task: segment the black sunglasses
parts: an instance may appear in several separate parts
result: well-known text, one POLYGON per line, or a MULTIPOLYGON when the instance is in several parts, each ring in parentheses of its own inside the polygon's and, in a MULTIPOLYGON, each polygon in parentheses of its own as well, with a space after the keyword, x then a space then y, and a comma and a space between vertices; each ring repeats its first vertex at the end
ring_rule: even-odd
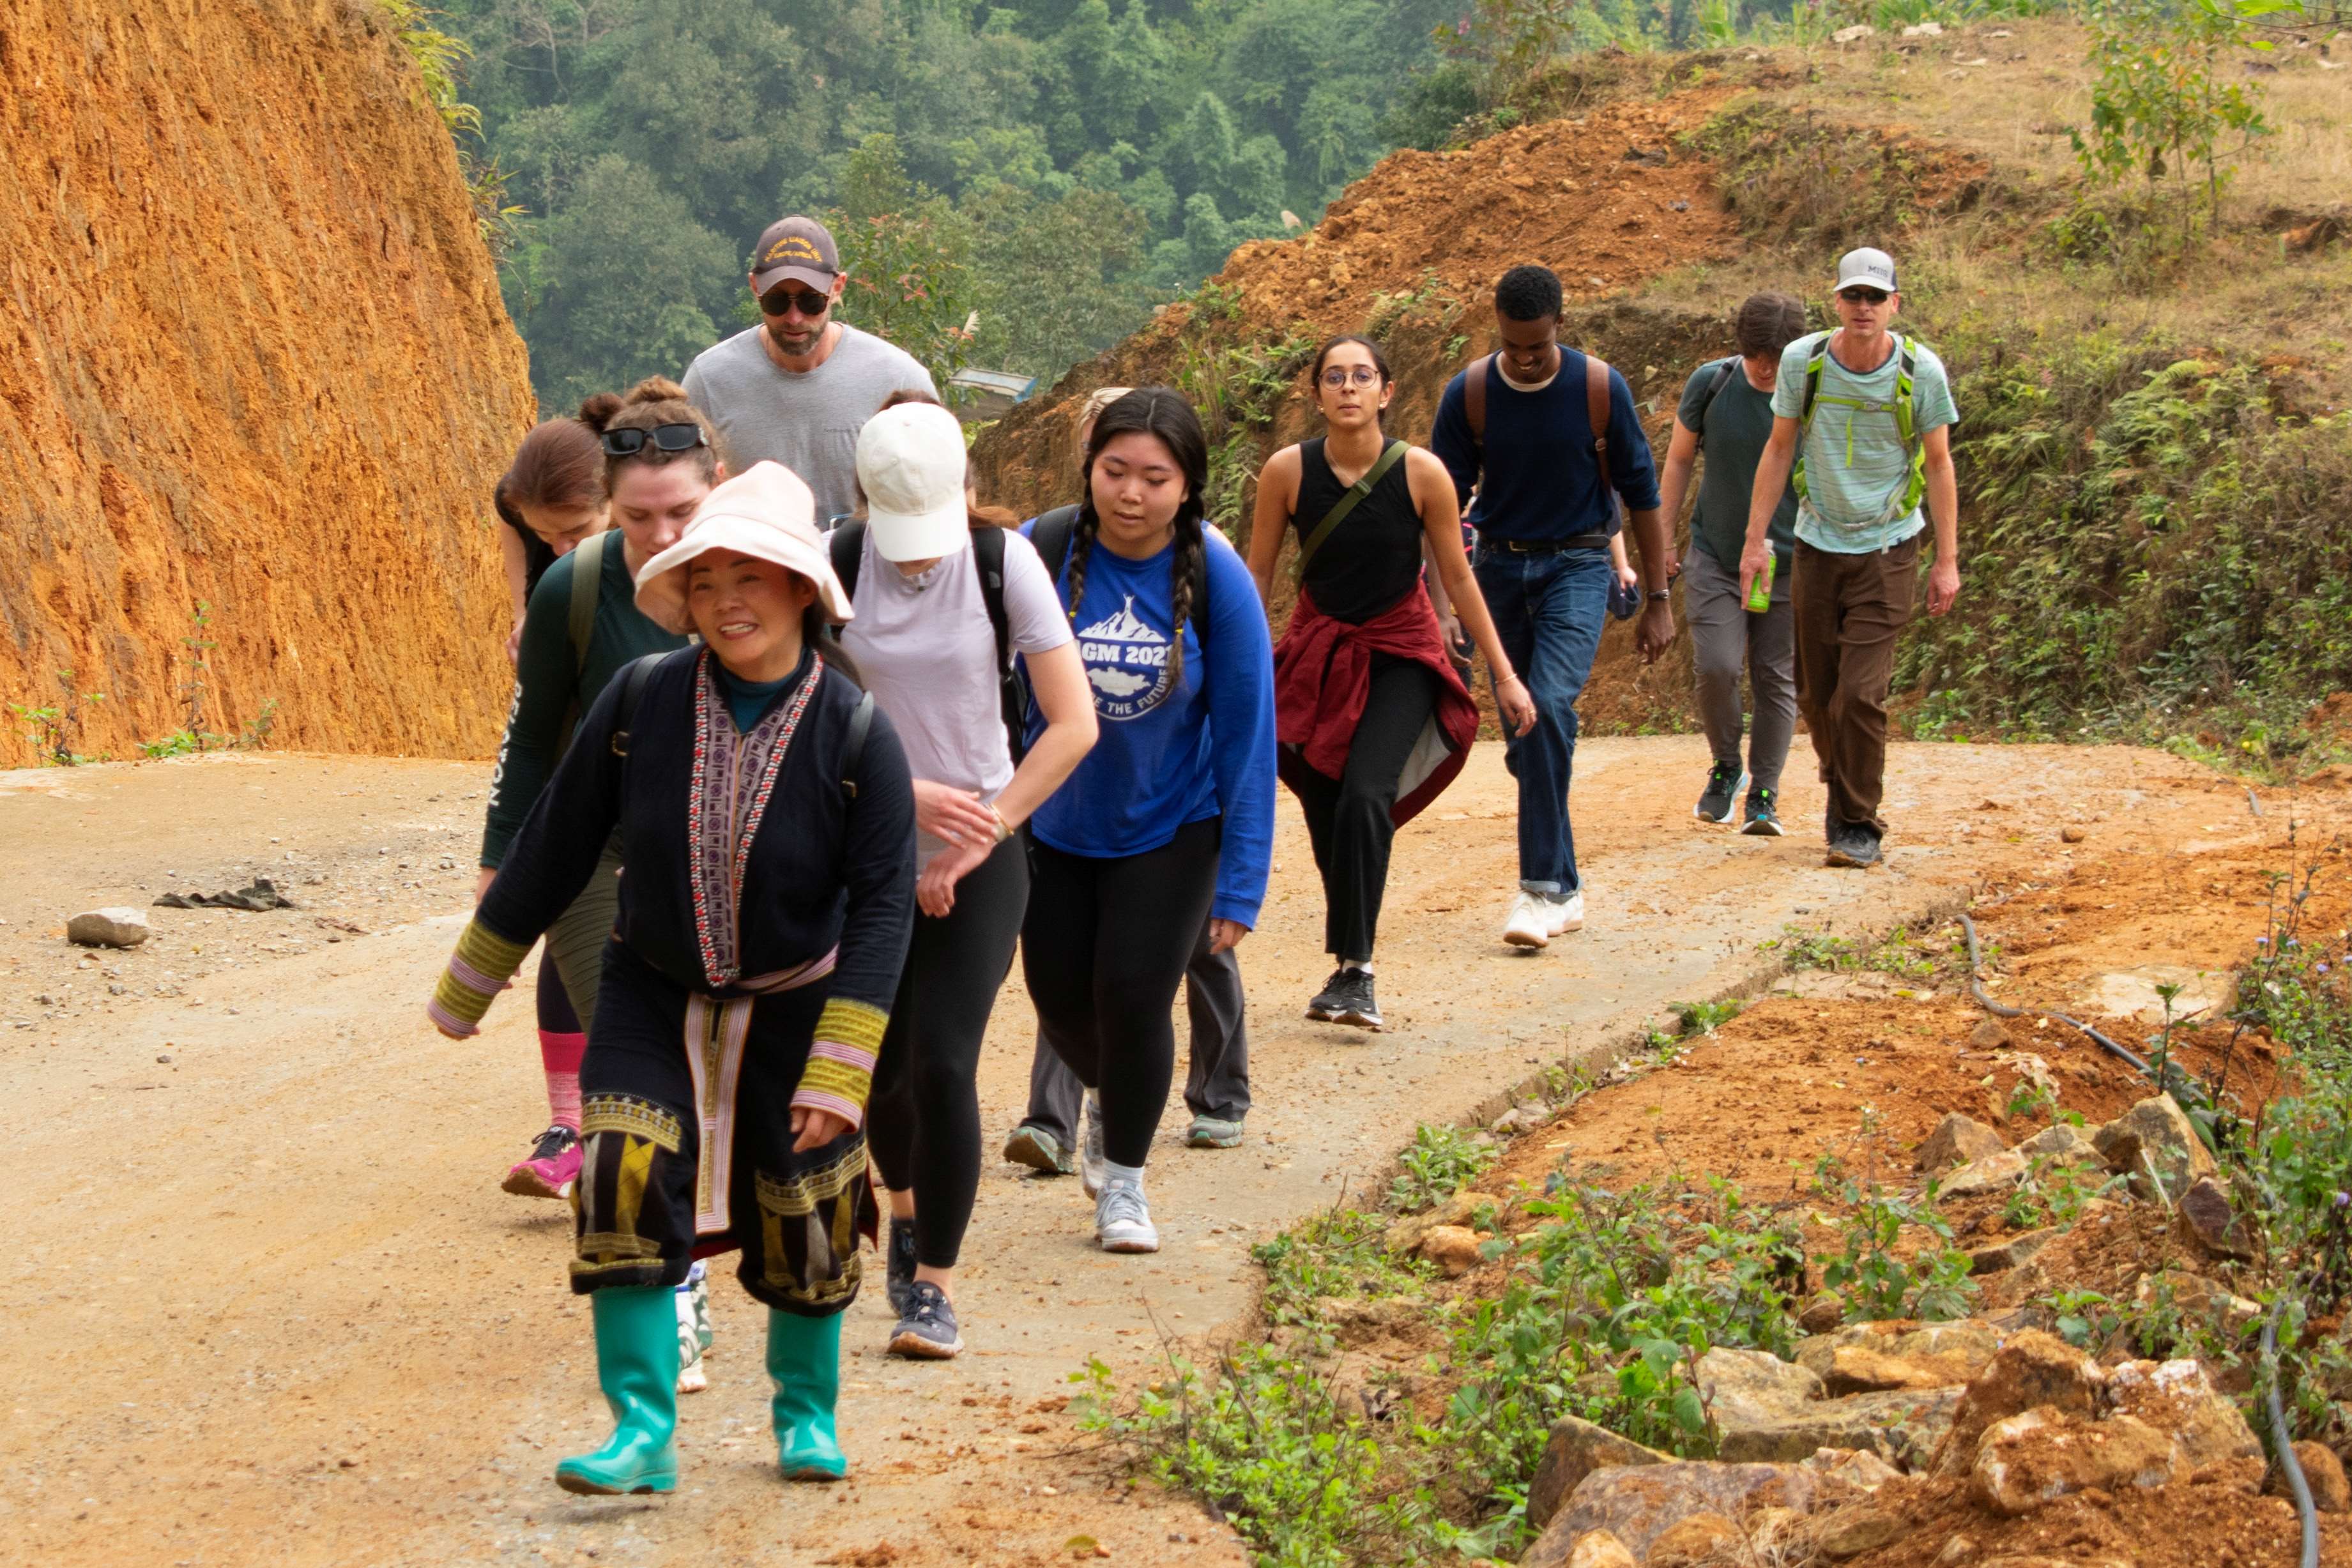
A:
POLYGON ((707 444, 701 427, 692 423, 674 423, 656 426, 650 430, 633 428, 609 429, 602 433, 602 449, 611 457, 625 457, 636 455, 644 450, 649 440, 657 450, 667 453, 685 452, 707 444))
POLYGON ((759 306, 765 315, 779 317, 785 315, 789 310, 797 309, 802 316, 811 318, 821 316, 829 309, 832 300, 829 294, 783 287, 780 287, 759 298, 759 306))
POLYGON ((1849 302, 1860 304, 1877 305, 1885 303, 1890 297, 1886 292, 1874 288, 1855 287, 1840 290, 1840 298, 1849 302))

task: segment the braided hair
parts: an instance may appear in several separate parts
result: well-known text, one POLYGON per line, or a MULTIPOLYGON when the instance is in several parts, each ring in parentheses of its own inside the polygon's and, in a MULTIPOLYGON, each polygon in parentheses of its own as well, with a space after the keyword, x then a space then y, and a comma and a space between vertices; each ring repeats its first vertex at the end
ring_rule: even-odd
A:
POLYGON ((1192 612, 1193 586, 1203 562, 1205 549, 1202 495, 1207 480, 1207 441, 1197 413, 1180 393, 1167 387, 1142 387, 1110 402, 1096 418, 1084 459, 1085 488, 1069 550, 1069 612, 1073 618, 1083 597, 1087 561, 1100 528, 1093 495, 1095 464, 1109 442, 1124 434, 1143 434, 1155 437, 1166 449, 1183 477, 1185 493, 1175 512, 1171 591, 1171 647, 1161 683, 1171 689, 1181 677, 1182 632, 1192 612))

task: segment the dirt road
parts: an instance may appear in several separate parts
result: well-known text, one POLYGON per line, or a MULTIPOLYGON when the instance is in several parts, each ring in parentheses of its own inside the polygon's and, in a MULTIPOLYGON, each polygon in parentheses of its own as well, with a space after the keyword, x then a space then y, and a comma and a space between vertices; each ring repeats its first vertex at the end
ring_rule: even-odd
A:
MULTIPOLYGON (((1639 1030, 1673 1001, 1715 996, 1769 972, 1758 944, 1790 924, 1885 927, 1990 880, 2051 882, 2076 853, 2263 839, 2243 790, 2165 754, 2116 748, 1905 747, 1893 760, 1889 868, 1869 875, 1824 870, 1813 839, 1748 840, 1690 820, 1704 747, 1681 738, 1588 742, 1575 790, 1591 928, 1528 957, 1495 941, 1512 876, 1511 790, 1494 746, 1398 843, 1380 974, 1391 1031, 1374 1038, 1304 1022, 1299 1009, 1324 976, 1318 893, 1296 810, 1286 800, 1265 924, 1246 944, 1256 1104, 1240 1150, 1185 1151, 1171 1113, 1151 1167, 1163 1251, 1147 1260, 1097 1254, 1077 1185, 987 1167, 959 1294, 971 1354, 953 1364, 892 1364, 877 1353, 888 1323, 877 1289, 851 1314, 842 1417, 853 1479, 831 1490, 775 1481, 752 1305, 719 1280, 710 1391, 682 1402, 683 1488, 666 1500, 580 1500, 549 1484, 552 1460, 603 1433, 584 1305, 563 1291, 564 1211, 500 1195, 496 1181, 543 1118, 527 989, 502 999, 478 1041, 440 1040, 421 1008, 467 904, 485 771, 480 766, 274 756, 0 775, 0 1095, 12 1109, 6 1175, 20 1197, 18 1262, 0 1293, 10 1386, 0 1542, 33 1561, 107 1564, 1045 1562, 1083 1533, 1123 1563, 1238 1562, 1235 1540, 1186 1504, 1125 1484, 1059 1413, 1067 1375, 1093 1355, 1129 1376, 1158 1353, 1146 1303, 1172 1332, 1204 1336, 1248 1312, 1256 1287, 1249 1244, 1380 1175, 1417 1121, 1460 1117, 1553 1061, 1639 1030), (153 910, 158 938, 135 952, 82 956, 61 939, 73 911, 273 873, 305 908, 259 915, 153 910)), ((1020 1113, 1030 1027, 1017 974, 998 1005, 981 1084, 992 1146, 1020 1113)), ((1821 791, 1791 767, 1788 819, 1818 821, 1821 791)))

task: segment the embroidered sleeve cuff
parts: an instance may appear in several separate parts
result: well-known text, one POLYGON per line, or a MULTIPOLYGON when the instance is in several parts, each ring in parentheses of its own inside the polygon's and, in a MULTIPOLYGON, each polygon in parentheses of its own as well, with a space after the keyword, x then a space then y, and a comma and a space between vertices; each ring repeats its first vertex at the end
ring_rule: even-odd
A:
POLYGON ((516 944, 496 935, 476 919, 466 927, 427 1007, 429 1019, 445 1033, 460 1038, 474 1036, 495 995, 505 988, 527 955, 530 944, 516 944))
POLYGON ((793 1106, 821 1110, 845 1119, 854 1129, 862 1125, 874 1067, 887 1021, 887 1012, 864 1003, 837 998, 828 1000, 820 1018, 802 1079, 792 1101, 793 1106))

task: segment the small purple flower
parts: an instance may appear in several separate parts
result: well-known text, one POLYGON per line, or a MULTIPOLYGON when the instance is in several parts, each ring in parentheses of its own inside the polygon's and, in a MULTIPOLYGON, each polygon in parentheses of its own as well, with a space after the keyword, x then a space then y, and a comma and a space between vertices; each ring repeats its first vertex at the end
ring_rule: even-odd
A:
POLYGON ((2315 972, 2323 975, 2329 972, 2329 965, 2322 960, 2315 967, 2315 972))
POLYGON ((2352 1206, 2352 1194, 2339 1189, 2334 1196, 2335 1206, 2340 1208, 2352 1206))
POLYGON ((2255 946, 2267 946, 2269 941, 2268 936, 2263 936, 2255 938, 2255 946))

